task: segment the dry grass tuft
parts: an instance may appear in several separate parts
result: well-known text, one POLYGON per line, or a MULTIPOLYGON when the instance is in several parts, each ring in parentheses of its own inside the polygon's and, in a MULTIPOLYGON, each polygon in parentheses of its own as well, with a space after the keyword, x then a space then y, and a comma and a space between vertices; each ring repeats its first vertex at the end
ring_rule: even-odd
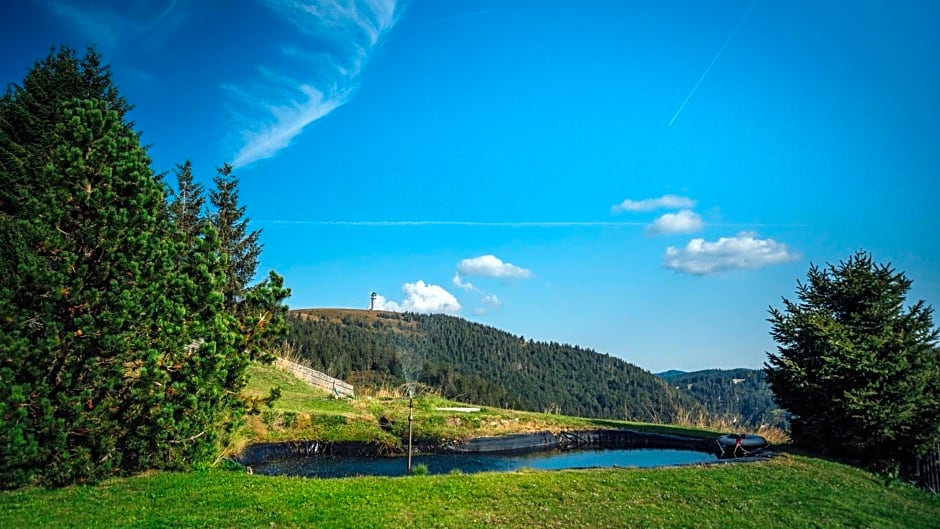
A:
MULTIPOLYGON (((742 431, 742 427, 732 419, 712 416, 702 413, 693 413, 688 410, 680 409, 673 423, 678 426, 720 432, 734 433, 742 431)), ((763 437, 773 444, 779 445, 789 443, 790 439, 787 432, 779 428, 767 425, 760 425, 754 433, 763 437)))

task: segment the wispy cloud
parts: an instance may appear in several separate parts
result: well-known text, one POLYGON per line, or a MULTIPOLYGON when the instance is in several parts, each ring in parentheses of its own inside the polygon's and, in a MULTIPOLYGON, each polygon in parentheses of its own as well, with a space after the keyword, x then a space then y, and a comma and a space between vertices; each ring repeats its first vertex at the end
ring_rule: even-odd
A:
POLYGON ((107 49, 113 48, 119 39, 119 33, 122 29, 121 18, 112 11, 105 9, 92 9, 82 8, 62 2, 53 2, 45 4, 52 13, 74 24, 78 30, 82 32, 86 38, 93 40, 99 45, 107 49))
POLYGON ((687 197, 668 194, 661 197, 639 200, 626 199, 622 203, 612 206, 611 211, 617 213, 625 211, 638 212, 652 211, 659 209, 686 209, 695 207, 696 201, 687 197))
POLYGON ((462 308, 456 297, 439 285, 425 283, 422 279, 412 283, 404 283, 401 288, 405 298, 401 303, 387 300, 383 295, 377 295, 374 305, 376 309, 396 312, 409 311, 424 313, 459 313, 462 308))
POLYGON ((480 316, 488 314, 493 311, 496 310, 502 306, 502 301, 494 294, 487 295, 484 295, 480 300, 481 306, 475 307, 472 311, 474 315, 480 316))
POLYGON ((475 289, 474 285, 470 282, 464 281, 459 272, 456 272, 451 282, 457 287, 462 289, 471 291, 475 289))
POLYGON ((656 219, 652 224, 647 227, 645 231, 647 235, 656 235, 686 233, 691 233, 700 230, 704 224, 701 217, 696 213, 690 210, 682 210, 676 213, 667 213, 656 219))
POLYGON ((502 301, 494 294, 489 294, 491 295, 486 295, 482 298, 481 302, 486 305, 493 307, 498 307, 502 305, 502 301))
POLYGON ((488 254, 476 257, 464 259, 459 262, 456 271, 452 280, 454 285, 467 291, 476 293, 480 296, 479 303, 483 305, 473 309, 473 314, 479 316, 487 314, 502 306, 502 302, 496 294, 488 293, 465 280, 462 276, 474 276, 478 277, 502 279, 508 278, 521 279, 529 278, 532 274, 531 270, 503 261, 494 255, 488 254))
POLYGON ((166 36, 176 28, 185 18, 185 11, 180 5, 185 0, 170 0, 160 3, 131 3, 127 2, 115 4, 113 10, 99 5, 91 6, 81 3, 56 1, 41 4, 51 12, 72 24, 87 38, 105 50, 114 50, 129 40, 139 40, 145 38, 148 46, 160 45, 166 36))
POLYGON ((347 102, 358 87, 361 74, 385 36, 397 22, 397 0, 361 0, 354 2, 338 0, 260 0, 296 30, 294 43, 280 47, 280 54, 300 63, 305 74, 301 80, 277 74, 264 66, 258 67, 258 79, 248 86, 228 84, 222 87, 229 93, 234 118, 241 130, 240 143, 233 163, 237 168, 272 157, 285 148, 310 124, 326 116, 347 102))
POLYGON ((500 278, 529 278, 532 274, 530 270, 505 262, 493 255, 485 255, 462 260, 458 265, 457 272, 465 276, 476 276, 500 278))
POLYGON ((753 233, 743 232, 733 237, 723 237, 714 242, 708 242, 701 238, 692 239, 684 248, 668 247, 664 257, 664 266, 675 271, 696 275, 707 275, 733 269, 753 269, 794 260, 800 258, 784 244, 779 243, 772 239, 757 239, 753 233))

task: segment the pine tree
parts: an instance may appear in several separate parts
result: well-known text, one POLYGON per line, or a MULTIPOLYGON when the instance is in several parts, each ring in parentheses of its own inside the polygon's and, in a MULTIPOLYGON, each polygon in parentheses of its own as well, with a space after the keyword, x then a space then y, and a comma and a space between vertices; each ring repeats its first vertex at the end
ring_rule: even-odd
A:
POLYGON ((213 180, 216 187, 210 193, 210 201, 214 209, 210 217, 212 225, 218 233, 222 252, 226 259, 226 284, 224 289, 225 305, 234 314, 238 313, 240 304, 245 298, 248 285, 255 275, 262 247, 260 240, 261 230, 248 231, 248 219, 245 215, 246 206, 239 204, 238 179, 232 173, 232 165, 226 164, 220 168, 213 180))
POLYGON ((249 231, 245 205, 239 205, 238 178, 233 175, 231 165, 227 164, 220 168, 214 180, 215 188, 210 194, 210 201, 214 209, 210 216, 210 223, 218 233, 225 262, 225 285, 223 289, 226 309, 238 320, 242 337, 241 348, 252 360, 273 361, 272 348, 288 334, 285 319, 287 309, 284 301, 291 293, 283 285, 283 278, 271 271, 267 278, 255 285, 249 285, 256 273, 262 246, 260 242, 261 230, 249 231))
POLYGON ((940 360, 936 349, 938 333, 932 322, 932 308, 921 300, 905 308, 905 298, 913 282, 890 266, 875 263, 869 253, 858 252, 846 261, 823 268, 811 265, 806 283, 798 282, 797 303, 784 299, 784 310, 770 309, 771 334, 778 344, 777 354, 768 354, 767 377, 779 405, 794 414, 791 424, 793 442, 810 450, 858 460, 873 468, 910 472, 915 454, 924 452, 940 440, 940 360))
POLYGON ((191 161, 187 160, 182 164, 178 164, 175 171, 177 182, 176 189, 172 191, 172 198, 169 209, 170 218, 181 231, 185 234, 188 242, 192 244, 194 240, 203 229, 203 224, 206 219, 204 210, 205 206, 205 193, 202 185, 194 182, 191 161))
POLYGON ((217 434, 240 412, 236 392, 243 384, 247 356, 238 324, 223 306, 224 277, 215 230, 207 229, 191 240, 167 220, 166 196, 134 129, 123 117, 130 107, 118 96, 108 73, 92 50, 81 60, 64 48, 34 66, 21 87, 13 87, 0 101, 0 394, 0 488, 32 483, 52 485, 91 481, 150 468, 185 468, 212 455, 217 434))
POLYGON ((61 122, 65 103, 74 99, 92 99, 102 102, 107 110, 116 112, 123 127, 130 131, 134 123, 126 121, 126 114, 133 108, 118 92, 112 81, 110 69, 102 64, 98 53, 92 48, 80 59, 73 50, 65 47, 52 51, 43 61, 37 61, 22 82, 22 86, 10 85, 0 101, 0 127, 4 148, 0 150, 0 172, 4 173, 5 183, 0 188, 0 211, 15 216, 20 210, 24 197, 49 185, 45 178, 44 166, 47 158, 37 154, 54 152, 56 138, 49 130, 50 124, 61 122))

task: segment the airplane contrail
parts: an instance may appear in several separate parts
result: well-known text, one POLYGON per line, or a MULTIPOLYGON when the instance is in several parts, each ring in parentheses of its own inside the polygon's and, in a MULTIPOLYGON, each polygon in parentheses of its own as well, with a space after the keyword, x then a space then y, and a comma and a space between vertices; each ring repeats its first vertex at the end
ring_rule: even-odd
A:
POLYGON ((456 20, 466 18, 478 16, 495 12, 498 10, 494 9, 488 9, 480 11, 455 15, 433 20, 432 22, 444 22, 456 20))
MULTIPOLYGON (((384 227, 388 228, 403 227, 446 226, 487 228, 492 227, 527 228, 614 227, 624 227, 647 226, 650 222, 598 221, 473 221, 451 220, 304 220, 279 219, 259 219, 252 222, 274 226, 337 226, 360 227, 384 227)), ((707 223, 713 227, 733 227, 746 228, 769 227, 803 227, 799 224, 761 223, 707 223)))
POLYGON ((307 225, 330 226, 379 227, 439 226, 490 227, 541 227, 545 228, 558 227, 617 227, 646 225, 646 222, 580 221, 477 221, 443 220, 439 221, 431 220, 402 220, 398 221, 386 220, 360 221, 328 220, 296 220, 262 219, 254 222, 273 225, 307 225))
POLYGON ((737 24, 725 40, 704 71, 682 102, 669 122, 668 127, 672 126, 698 88, 722 54, 730 42, 751 12, 756 4, 758 0, 753 0, 737 24))

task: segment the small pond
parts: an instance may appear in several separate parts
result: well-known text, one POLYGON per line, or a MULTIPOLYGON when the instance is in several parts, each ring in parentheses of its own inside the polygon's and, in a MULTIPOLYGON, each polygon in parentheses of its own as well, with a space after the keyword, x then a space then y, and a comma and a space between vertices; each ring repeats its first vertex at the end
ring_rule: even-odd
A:
MULTIPOLYGON (((412 460, 413 466, 426 465, 430 474, 445 474, 456 471, 471 473, 494 471, 510 471, 526 468, 545 470, 603 467, 652 467, 694 464, 716 461, 716 455, 698 451, 663 449, 604 449, 598 450, 580 449, 564 451, 556 450, 519 453, 447 454, 414 456, 412 460)), ((268 461, 251 465, 253 472, 257 474, 329 478, 359 476, 402 476, 406 474, 407 459, 403 457, 382 458, 340 457, 321 456, 317 457, 301 457, 268 461)))

